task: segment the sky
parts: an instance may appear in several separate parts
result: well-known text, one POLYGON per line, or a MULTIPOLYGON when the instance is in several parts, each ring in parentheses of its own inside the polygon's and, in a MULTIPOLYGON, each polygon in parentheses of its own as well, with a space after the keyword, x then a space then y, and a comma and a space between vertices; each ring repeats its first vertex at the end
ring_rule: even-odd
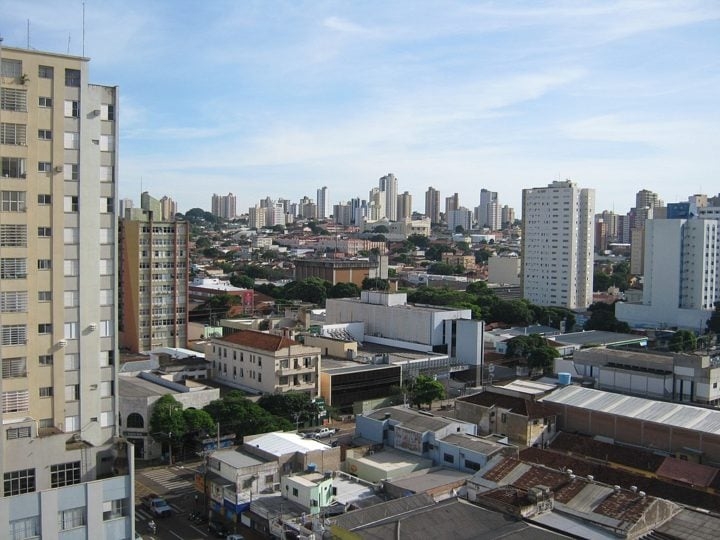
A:
MULTIPOLYGON (((398 1, 85 0, 84 55, 90 58, 90 82, 120 87, 120 196, 139 202, 140 191, 175 198, 182 213, 195 206, 209 210, 212 193, 235 193, 240 213, 263 198, 316 198, 316 189, 327 185, 331 205, 357 196, 365 200, 382 175, 394 173, 400 190, 412 193, 414 210, 424 211, 424 192, 431 186, 441 191, 441 199, 458 192, 462 207, 477 207, 481 188, 499 192, 499 202, 514 207, 520 215, 522 189, 566 179, 596 190, 596 211, 627 212, 640 188, 656 191, 665 202, 678 202, 695 193, 720 194, 720 1, 634 1, 398 1)), ((83 55, 83 2, 79 0, 0 0, 0 31, 5 47, 27 47, 45 51, 83 55)))

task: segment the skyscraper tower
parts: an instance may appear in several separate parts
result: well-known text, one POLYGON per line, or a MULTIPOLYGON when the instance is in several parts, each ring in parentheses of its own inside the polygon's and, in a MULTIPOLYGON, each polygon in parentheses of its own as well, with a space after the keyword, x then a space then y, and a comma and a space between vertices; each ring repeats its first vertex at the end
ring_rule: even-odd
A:
POLYGON ((211 205, 212 203, 211 213, 215 216, 226 219, 234 219, 237 215, 237 198, 232 192, 225 196, 216 194, 213 193, 211 205))
POLYGON ((397 221, 397 207, 398 185, 398 181, 394 174, 390 173, 379 179, 379 190, 384 193, 384 199, 383 204, 385 211, 385 217, 390 221, 397 221))
POLYGON ((397 220, 403 220, 412 217, 412 196, 407 190, 404 193, 397 196, 397 220))
POLYGON ((523 189, 522 281, 523 297, 540 306, 560 306, 572 309, 585 308, 592 303, 594 237, 593 231, 594 205, 594 190, 581 188, 567 180, 554 182, 543 188, 523 189))
POLYGON ((330 211, 328 195, 328 187, 322 187, 317 190, 317 219, 326 219, 330 216, 330 211))
POLYGON ((4 481, 4 495, 0 502, 0 528, 5 538, 132 538, 134 522, 132 459, 127 444, 118 438, 117 373, 118 358, 116 210, 118 153, 117 139, 118 87, 88 84, 88 58, 21 49, 0 47, 0 151, 2 202, 0 209, 0 334, 2 417, 0 467, 4 481))
POLYGON ((478 210, 478 225, 481 227, 487 227, 493 230, 497 230, 501 228, 501 210, 499 205, 497 192, 490 191, 486 189, 481 189, 480 196, 480 204, 478 210))
POLYGON ((430 219, 432 224, 440 223, 440 192, 431 186, 428 189, 425 194, 425 215, 430 219))

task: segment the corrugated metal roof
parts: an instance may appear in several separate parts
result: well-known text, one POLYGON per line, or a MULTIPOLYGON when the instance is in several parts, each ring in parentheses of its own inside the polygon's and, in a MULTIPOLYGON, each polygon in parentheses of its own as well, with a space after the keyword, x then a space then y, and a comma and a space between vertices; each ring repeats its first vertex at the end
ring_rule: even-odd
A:
POLYGON ((321 450, 329 450, 329 446, 313 439, 305 439, 294 433, 284 432, 269 432, 253 438, 245 437, 245 444, 259 448, 264 451, 272 454, 276 456, 280 456, 297 452, 306 453, 310 451, 321 450))
POLYGON ((557 390, 539 401, 560 404, 642 420, 708 433, 720 434, 720 411, 684 404, 662 402, 643 398, 624 395, 576 386, 568 386, 557 390))

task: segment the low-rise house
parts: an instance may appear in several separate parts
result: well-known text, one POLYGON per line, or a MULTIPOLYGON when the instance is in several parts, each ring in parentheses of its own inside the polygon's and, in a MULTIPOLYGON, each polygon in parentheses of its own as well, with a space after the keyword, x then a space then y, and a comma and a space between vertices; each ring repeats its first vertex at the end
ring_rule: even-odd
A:
POLYGON ((400 478, 417 471, 430 468, 434 465, 432 460, 389 448, 375 450, 373 447, 361 447, 346 450, 345 461, 345 471, 362 480, 375 484, 382 481, 400 478))
POLYGON ((281 480, 281 494, 287 499, 303 506, 310 515, 319 514, 322 508, 331 505, 334 499, 333 480, 333 475, 330 471, 324 474, 312 471, 305 474, 283 476, 281 480))
POLYGON ((213 338, 205 356, 212 365, 212 377, 219 382, 257 394, 280 393, 291 391, 303 391, 317 396, 321 359, 320 348, 310 347, 285 337, 252 330, 242 330, 224 337, 213 338))
POLYGON ((462 434, 477 435, 477 425, 463 421, 403 407, 398 406, 381 408, 364 415, 356 416, 356 437, 360 438, 373 444, 380 444, 432 460, 438 460, 438 441, 452 434, 462 434))
POLYGON ((507 436, 511 443, 526 446, 536 444, 542 445, 553 437, 556 431, 556 414, 540 403, 526 397, 521 397, 515 393, 505 393, 501 387, 490 387, 487 391, 459 398, 455 401, 455 412, 458 419, 476 424, 480 434, 498 434, 507 436))

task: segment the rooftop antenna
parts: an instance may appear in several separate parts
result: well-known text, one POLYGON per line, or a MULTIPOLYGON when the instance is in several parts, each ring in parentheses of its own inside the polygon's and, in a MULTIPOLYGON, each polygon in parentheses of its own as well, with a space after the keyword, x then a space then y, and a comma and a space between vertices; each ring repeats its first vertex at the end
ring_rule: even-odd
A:
POLYGON ((30 49, 30 19, 27 19, 26 39, 27 41, 27 49, 30 49))
POLYGON ((70 54, 70 50, 71 36, 69 32, 68 36, 67 45, 67 53, 68 55, 70 54))
POLYGON ((82 5, 82 56, 85 57, 85 2, 83 2, 82 5))

